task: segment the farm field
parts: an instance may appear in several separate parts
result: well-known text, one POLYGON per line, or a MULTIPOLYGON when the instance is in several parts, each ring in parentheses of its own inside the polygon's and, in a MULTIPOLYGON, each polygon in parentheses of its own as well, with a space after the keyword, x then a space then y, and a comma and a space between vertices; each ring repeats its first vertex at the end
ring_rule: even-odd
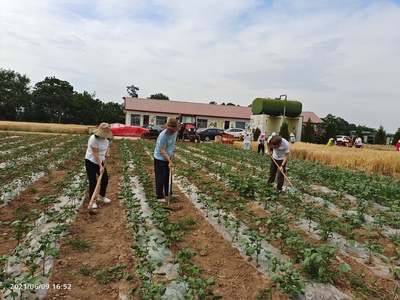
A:
MULTIPOLYGON (((180 196, 168 205, 156 201, 152 157, 155 141, 123 139, 111 141, 111 158, 107 166, 110 177, 107 196, 113 200, 109 205, 101 205, 94 215, 87 213, 87 183, 83 161, 88 135, 43 135, 2 132, 0 136, 0 228, 1 248, 0 291, 2 299, 270 299, 400 299, 400 181, 397 177, 351 170, 351 165, 344 168, 296 158, 295 148, 302 153, 301 145, 293 147, 293 156, 288 165, 288 172, 293 188, 287 183, 285 193, 278 196, 267 183, 269 158, 234 146, 214 143, 177 143, 174 159, 174 193, 180 196)), ((338 149, 345 151, 358 149, 338 149)))

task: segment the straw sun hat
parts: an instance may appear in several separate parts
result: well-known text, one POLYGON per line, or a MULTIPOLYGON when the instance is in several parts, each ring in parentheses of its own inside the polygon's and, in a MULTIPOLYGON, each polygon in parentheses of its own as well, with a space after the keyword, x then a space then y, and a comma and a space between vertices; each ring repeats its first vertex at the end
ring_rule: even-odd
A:
POLYGON ((280 136, 276 135, 274 136, 270 139, 269 144, 271 148, 275 149, 279 148, 282 143, 282 137, 280 136))
POLYGON ((181 128, 181 124, 179 124, 175 118, 170 118, 166 124, 164 124, 164 128, 169 129, 175 131, 175 132, 180 130, 181 128))
POLYGON ((93 131, 93 133, 97 136, 101 138, 113 138, 113 135, 111 131, 110 125, 107 123, 101 123, 98 128, 93 131))

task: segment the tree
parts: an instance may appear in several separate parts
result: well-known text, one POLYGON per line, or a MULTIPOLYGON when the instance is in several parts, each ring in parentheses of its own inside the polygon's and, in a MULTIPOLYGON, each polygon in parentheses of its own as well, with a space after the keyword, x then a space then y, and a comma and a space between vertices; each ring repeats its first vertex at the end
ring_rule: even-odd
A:
POLYGON ((396 133, 394 134, 392 142, 392 145, 396 145, 396 144, 400 139, 400 128, 398 128, 396 133))
POLYGON ((354 131, 356 127, 353 123, 352 125, 343 119, 339 117, 336 117, 330 114, 329 114, 322 120, 327 124, 332 123, 336 124, 336 128, 337 134, 344 135, 350 135, 350 130, 354 129, 354 131))
POLYGON ((29 102, 30 95, 29 90, 30 79, 26 75, 22 75, 14 71, 8 70, 0 69, 0 120, 14 121, 21 120, 22 114, 29 102))
POLYGON ((44 81, 36 83, 32 96, 31 105, 29 109, 31 114, 32 121, 66 123, 72 116, 71 109, 73 106, 74 94, 73 87, 66 81, 61 80, 54 77, 46 77, 44 81))
POLYGON ((374 140, 374 144, 379 144, 383 145, 386 144, 386 132, 383 127, 381 124, 375 136, 374 140))
POLYGON ((138 98, 137 90, 138 92, 139 90, 139 88, 134 86, 135 85, 129 85, 131 86, 127 86, 127 91, 130 96, 134 98, 138 98))
POLYGON ((325 122, 324 120, 325 128, 325 132, 324 137, 322 143, 325 144, 329 141, 330 138, 332 138, 336 139, 337 132, 336 123, 331 121, 325 122))
POLYGON ((161 93, 158 93, 156 94, 149 95, 151 96, 147 98, 149 99, 154 99, 165 100, 169 100, 168 96, 165 95, 161 93))
POLYGON ((212 101, 208 104, 211 104, 216 105, 218 103, 216 101, 212 101))
POLYGON ((71 119, 71 123, 78 124, 82 124, 91 125, 100 124, 102 121, 102 116, 101 112, 104 104, 99 99, 95 99, 96 94, 94 93, 91 94, 85 91, 82 93, 75 92, 73 98, 73 108, 70 109, 73 113, 73 118, 71 119))
POLYGON ((103 104, 101 112, 102 120, 101 122, 114 123, 125 123, 125 119, 124 108, 123 104, 120 104, 112 102, 107 102, 109 103, 103 104))
POLYGON ((289 141, 289 133, 288 124, 285 122, 283 122, 280 128, 279 135, 283 137, 284 138, 289 141))
POLYGON ((259 127, 255 128, 257 129, 253 129, 253 141, 257 141, 261 133, 261 129, 260 131, 259 127))
POLYGON ((315 143, 315 134, 314 127, 312 123, 310 118, 309 118, 305 125, 304 130, 304 136, 302 140, 303 142, 314 143, 315 143))

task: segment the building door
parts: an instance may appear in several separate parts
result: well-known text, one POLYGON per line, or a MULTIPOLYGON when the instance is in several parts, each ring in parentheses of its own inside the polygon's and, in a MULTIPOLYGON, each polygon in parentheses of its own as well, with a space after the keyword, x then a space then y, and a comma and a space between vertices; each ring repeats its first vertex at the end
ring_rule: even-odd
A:
POLYGON ((143 115, 143 125, 145 125, 149 124, 149 115, 143 115))
POLYGON ((225 121, 224 124, 224 128, 225 130, 230 128, 230 121, 225 121))

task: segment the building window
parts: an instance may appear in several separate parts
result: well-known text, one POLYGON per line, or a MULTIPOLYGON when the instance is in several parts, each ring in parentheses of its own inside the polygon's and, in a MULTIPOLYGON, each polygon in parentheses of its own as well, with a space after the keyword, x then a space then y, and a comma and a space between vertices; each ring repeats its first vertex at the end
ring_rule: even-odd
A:
POLYGON ((140 117, 142 116, 138 115, 135 115, 131 114, 131 118, 130 125, 133 126, 140 126, 140 117))
POLYGON ((245 129, 245 122, 236 122, 236 128, 238 128, 245 129))
POLYGON ((167 123, 167 117, 161 116, 156 116, 156 124, 154 125, 165 125, 163 124, 167 123))
POLYGON ((208 120, 206 119, 199 119, 198 117, 197 122, 197 128, 207 128, 208 126, 207 127, 208 120))

